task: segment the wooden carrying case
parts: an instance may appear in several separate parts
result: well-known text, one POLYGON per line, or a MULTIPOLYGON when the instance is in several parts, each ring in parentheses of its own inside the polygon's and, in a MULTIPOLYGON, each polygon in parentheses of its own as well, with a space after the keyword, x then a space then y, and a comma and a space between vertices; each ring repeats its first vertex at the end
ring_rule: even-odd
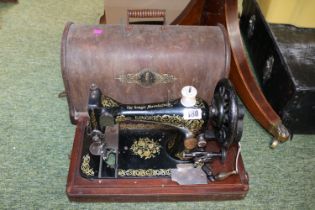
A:
MULTIPOLYGON (((147 178, 87 179, 81 176, 80 169, 84 134, 88 121, 87 107, 89 88, 92 83, 96 84, 104 94, 122 103, 133 104, 150 103, 166 101, 180 97, 181 88, 186 85, 192 85, 197 88, 199 97, 210 103, 216 85, 219 80, 228 76, 230 64, 230 50, 224 28, 220 26, 161 26, 139 25, 80 25, 68 23, 65 28, 62 39, 61 56, 61 67, 69 108, 71 122, 77 126, 71 157, 66 193, 71 201, 177 201, 243 199, 248 191, 248 178, 240 155, 239 164, 239 174, 230 177, 223 181, 208 182, 208 184, 198 185, 180 185, 168 178, 147 178)), ((215 160, 212 165, 214 171, 225 170, 231 170, 234 166, 234 161, 237 151, 237 146, 233 145, 229 150, 226 164, 221 164, 219 160, 215 160)), ((218 149, 216 143, 211 143, 212 149, 218 149)))

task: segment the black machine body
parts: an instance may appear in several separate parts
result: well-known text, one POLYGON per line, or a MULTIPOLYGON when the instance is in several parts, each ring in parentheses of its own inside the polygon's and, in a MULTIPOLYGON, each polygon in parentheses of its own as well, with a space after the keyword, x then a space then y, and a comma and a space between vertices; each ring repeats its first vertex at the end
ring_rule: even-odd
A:
POLYGON ((192 86, 186 86, 181 90, 182 97, 175 100, 150 104, 122 104, 103 94, 96 85, 91 85, 88 104, 88 112, 90 119, 85 136, 86 146, 82 149, 86 152, 85 159, 89 158, 89 165, 81 168, 82 174, 88 178, 110 178, 151 177, 169 176, 180 184, 195 184, 222 179, 237 173, 237 168, 233 171, 215 175, 211 173, 211 168, 207 166, 213 159, 218 158, 224 163, 227 150, 231 145, 240 141, 243 129, 242 124, 244 113, 243 107, 237 102, 237 97, 231 84, 228 79, 222 79, 216 86, 211 104, 207 104, 203 99, 197 97, 197 90, 192 86), (186 179, 181 175, 182 171, 193 171, 201 176, 199 180, 197 176, 192 183, 187 183, 186 179), (221 148, 219 152, 206 150, 208 141, 217 141, 221 148), (203 172, 208 180, 203 180, 203 172))

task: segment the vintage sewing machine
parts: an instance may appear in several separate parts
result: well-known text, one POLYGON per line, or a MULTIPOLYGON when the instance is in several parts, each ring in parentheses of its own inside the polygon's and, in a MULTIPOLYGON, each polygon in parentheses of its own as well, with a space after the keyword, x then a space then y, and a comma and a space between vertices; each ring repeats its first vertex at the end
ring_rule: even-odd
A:
POLYGON ((241 156, 239 142, 242 132, 243 109, 237 104, 237 98, 231 85, 227 79, 230 68, 230 50, 224 28, 220 26, 197 26, 107 25, 79 25, 70 23, 66 25, 62 40, 61 66, 69 108, 71 122, 77 127, 72 150, 66 192, 71 201, 161 201, 239 199, 244 198, 248 190, 248 179, 241 156))
POLYGON ((101 183, 104 179, 119 180, 136 178, 151 179, 168 178, 182 186, 201 185, 206 185, 210 182, 222 181, 229 177, 238 175, 239 170, 238 166, 240 147, 232 160, 235 167, 214 172, 211 166, 212 160, 219 159, 220 164, 224 165, 228 155, 230 146, 234 144, 238 146, 242 132, 242 122, 244 114, 243 107, 238 104, 236 95, 228 79, 222 79, 216 87, 212 102, 209 106, 205 101, 197 97, 197 90, 192 86, 184 86, 181 92, 182 98, 161 103, 133 105, 121 104, 113 99, 102 94, 101 90, 93 83, 90 88, 88 103, 89 122, 84 132, 83 146, 80 167, 80 174, 87 180, 97 180, 101 183), (209 149, 208 141, 215 141, 220 145, 209 149))

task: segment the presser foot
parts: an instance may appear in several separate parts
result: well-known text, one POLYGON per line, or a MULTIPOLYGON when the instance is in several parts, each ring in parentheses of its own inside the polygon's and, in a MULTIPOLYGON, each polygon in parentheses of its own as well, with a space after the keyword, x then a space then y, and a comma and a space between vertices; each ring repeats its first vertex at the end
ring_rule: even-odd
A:
POLYGON ((177 164, 177 169, 171 169, 171 179, 181 185, 203 184, 207 184, 209 180, 210 181, 223 180, 227 178, 232 175, 237 174, 237 171, 225 172, 221 172, 216 175, 215 176, 210 168, 206 163, 208 163, 215 158, 220 158, 222 163, 226 160, 226 153, 225 149, 222 149, 221 152, 215 152, 197 151, 189 153, 184 153, 183 155, 184 159, 189 160, 193 160, 193 163, 185 164, 177 164))

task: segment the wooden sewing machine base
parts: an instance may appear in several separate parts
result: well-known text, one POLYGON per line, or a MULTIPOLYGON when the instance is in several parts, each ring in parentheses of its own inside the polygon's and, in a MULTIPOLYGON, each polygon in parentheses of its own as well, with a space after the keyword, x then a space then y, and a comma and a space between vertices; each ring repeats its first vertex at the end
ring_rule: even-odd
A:
MULTIPOLYGON (((208 184, 194 185, 180 185, 169 178, 134 178, 100 179, 87 179, 81 176, 80 170, 84 133, 88 120, 86 117, 82 117, 78 121, 72 151, 66 191, 69 200, 81 202, 93 202, 97 201, 112 202, 144 202, 153 201, 157 202, 164 201, 194 201, 217 200, 230 200, 241 199, 245 197, 249 188, 248 176, 245 170, 241 155, 238 162, 239 174, 233 175, 222 181, 208 182, 208 184)), ((220 171, 228 172, 234 169, 235 159, 237 152, 237 144, 229 149, 226 161, 223 165, 219 160, 215 160, 211 165, 214 174, 220 171)), ((208 144, 212 151, 218 149, 215 141, 208 144)))

